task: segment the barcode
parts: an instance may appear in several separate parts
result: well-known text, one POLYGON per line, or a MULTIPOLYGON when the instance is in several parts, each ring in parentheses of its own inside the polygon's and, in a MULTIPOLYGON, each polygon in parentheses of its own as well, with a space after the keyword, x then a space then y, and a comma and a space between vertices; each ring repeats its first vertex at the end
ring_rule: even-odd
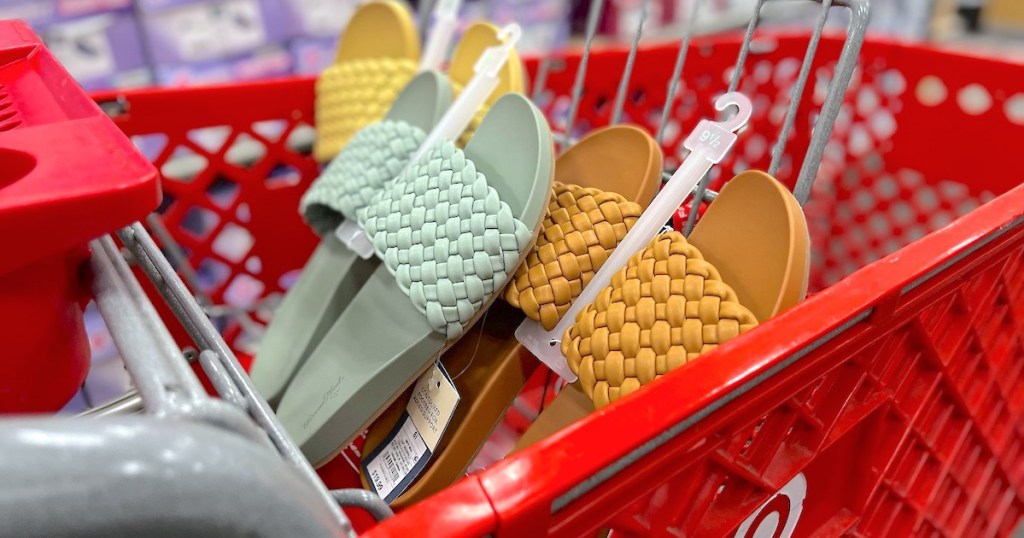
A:
POLYGON ((394 460, 393 454, 390 452, 385 452, 384 457, 385 469, 391 479, 396 481, 400 478, 400 474, 397 465, 394 460))

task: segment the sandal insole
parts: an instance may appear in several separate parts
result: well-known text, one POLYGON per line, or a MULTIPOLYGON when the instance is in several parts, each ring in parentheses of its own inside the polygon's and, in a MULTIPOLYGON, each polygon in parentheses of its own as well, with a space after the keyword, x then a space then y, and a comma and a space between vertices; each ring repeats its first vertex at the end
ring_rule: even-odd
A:
MULTIPOLYGON (((322 464, 331 458, 375 418, 436 359, 450 342, 430 324, 400 288, 386 266, 380 265, 311 355, 287 389, 278 409, 279 418, 312 463, 322 464)), ((465 151, 515 217, 533 228, 534 235, 542 216, 552 179, 552 146, 550 133, 543 115, 523 96, 509 93, 494 105, 465 151)), ((498 295, 497 289, 466 324, 467 330, 498 295)))
MULTIPOLYGON (((504 303, 495 303, 484 321, 467 336, 445 353, 442 361, 454 381, 461 398, 460 404, 431 460, 414 483, 391 504, 397 507, 406 506, 446 487, 462 476, 470 463, 521 390, 536 361, 519 344, 514 335, 515 328, 525 319, 522 312, 504 303)), ((652 200, 659 185, 662 166, 662 153, 653 138, 640 128, 629 126, 615 126, 593 132, 557 158, 555 169, 556 181, 600 189, 607 192, 620 194, 645 206, 652 200)), ((383 413, 370 429, 364 445, 363 454, 369 454, 382 442, 401 417, 409 398, 408 391, 383 413)))
MULTIPOLYGON (((278 308, 263 338, 250 374, 256 387, 272 406, 277 404, 295 373, 348 304, 379 263, 378 258, 362 259, 339 241, 332 231, 342 219, 342 215, 337 213, 316 227, 323 227, 323 239, 278 308)), ((391 108, 386 119, 405 122, 424 131, 430 131, 451 103, 451 90, 445 76, 429 70, 412 80, 391 108)))
POLYGON ((744 305, 760 320, 765 320, 796 304, 806 296, 809 272, 810 244, 808 228, 802 208, 786 187, 764 172, 753 170, 739 174, 724 186, 719 196, 726 196, 729 203, 712 203, 688 238, 720 272, 724 281, 730 284, 744 305))
POLYGON ((416 27, 408 10, 400 1, 368 1, 353 14, 339 40, 336 63, 360 59, 380 57, 417 59, 420 53, 420 41, 416 27))

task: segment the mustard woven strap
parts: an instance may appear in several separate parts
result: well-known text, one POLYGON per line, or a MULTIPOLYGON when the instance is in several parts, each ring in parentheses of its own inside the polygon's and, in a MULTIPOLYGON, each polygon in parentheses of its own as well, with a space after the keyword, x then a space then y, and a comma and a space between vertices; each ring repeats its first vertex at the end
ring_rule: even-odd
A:
POLYGON ((541 323, 548 330, 552 329, 600 268, 642 213, 642 207, 614 193, 555 182, 543 224, 543 233, 506 290, 505 299, 511 304, 521 309, 530 318, 541 323))
POLYGON ((323 234, 337 227, 343 218, 356 219, 358 210, 366 206, 372 198, 393 181, 402 171, 427 135, 422 129, 402 121, 385 120, 361 129, 336 158, 332 160, 303 196, 300 202, 300 210, 308 223, 319 233, 323 234))
POLYGON ((601 292, 595 302, 580 313, 575 324, 566 331, 561 348, 571 368, 579 377, 580 385, 598 408, 626 395, 681 365, 756 326, 757 320, 738 300, 733 290, 723 282, 717 270, 678 232, 669 232, 658 236, 642 251, 632 257, 626 267, 615 274, 610 285, 601 292))
POLYGON ((332 159, 360 129, 383 118, 397 96, 417 71, 417 63, 410 59, 382 58, 370 58, 349 61, 327 67, 317 80, 315 108, 317 137, 314 149, 314 157, 321 162, 332 159))
POLYGON ((532 231, 514 217, 510 208, 487 183, 486 179, 452 142, 442 142, 375 198, 359 215, 359 222, 373 241, 378 254, 419 311, 425 315, 434 329, 452 339, 460 335, 466 325, 494 293, 499 292, 519 262, 522 252, 532 239, 532 231))

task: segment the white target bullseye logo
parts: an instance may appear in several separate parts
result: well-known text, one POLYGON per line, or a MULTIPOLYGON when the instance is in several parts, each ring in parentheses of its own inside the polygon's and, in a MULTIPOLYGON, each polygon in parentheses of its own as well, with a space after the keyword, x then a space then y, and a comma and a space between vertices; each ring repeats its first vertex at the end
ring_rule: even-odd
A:
POLYGON ((746 520, 739 527, 734 538, 791 538, 802 512, 803 502, 806 496, 807 482, 803 474, 798 474, 775 495, 763 504, 746 520))

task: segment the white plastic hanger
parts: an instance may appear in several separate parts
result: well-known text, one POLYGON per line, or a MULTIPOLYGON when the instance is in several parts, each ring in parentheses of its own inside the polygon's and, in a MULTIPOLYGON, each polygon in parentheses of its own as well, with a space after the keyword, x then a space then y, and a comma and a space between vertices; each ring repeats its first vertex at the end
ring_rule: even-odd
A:
POLYGON ((719 122, 702 120, 683 143, 691 153, 649 206, 554 328, 548 332, 537 322, 527 319, 518 328, 515 334, 520 343, 566 381, 573 382, 577 379, 560 350, 560 342, 565 332, 584 308, 595 301, 598 295, 610 282, 614 274, 625 266, 631 256, 646 246, 659 232, 712 166, 721 162, 731 149, 737 139, 736 133, 748 123, 752 112, 752 104, 746 96, 738 92, 730 92, 719 97, 715 103, 716 109, 723 112, 732 105, 739 110, 732 118, 719 122))

